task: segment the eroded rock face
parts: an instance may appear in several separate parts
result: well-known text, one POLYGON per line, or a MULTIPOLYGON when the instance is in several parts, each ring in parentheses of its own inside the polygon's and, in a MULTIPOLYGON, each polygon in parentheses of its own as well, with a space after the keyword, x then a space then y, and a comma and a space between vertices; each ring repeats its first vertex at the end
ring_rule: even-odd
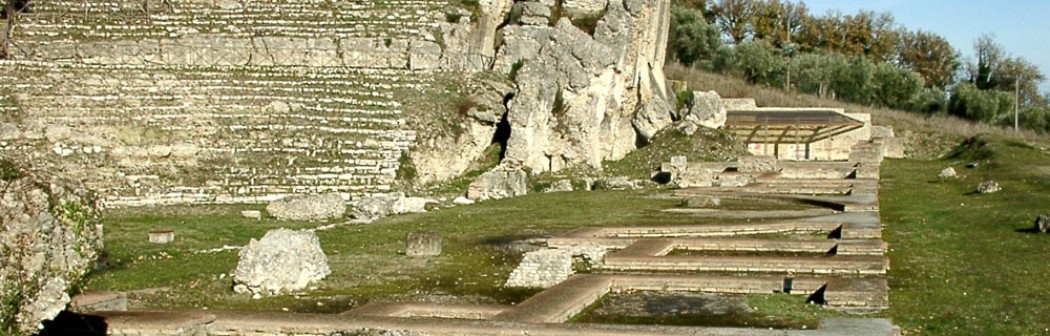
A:
MULTIPOLYGON (((595 8, 605 8, 604 13, 590 34, 573 25, 570 18, 563 17, 552 27, 548 25, 513 25, 504 28, 504 41, 496 58, 495 70, 508 74, 513 72, 519 92, 508 104, 508 121, 512 130, 506 146, 506 157, 518 160, 535 172, 556 171, 575 165, 586 165, 600 169, 602 161, 619 159, 671 122, 664 76, 662 72, 669 20, 668 1, 588 1, 563 2, 573 11, 588 12, 595 8)), ((544 2, 524 3, 532 14, 543 11, 531 8, 544 2)))
POLYGON ((344 199, 339 194, 333 193, 325 194, 301 195, 285 197, 279 200, 271 202, 266 208, 267 213, 279 220, 318 221, 342 217, 346 211, 346 204, 344 199))
POLYGON ((305 289, 312 283, 321 280, 331 273, 326 257, 315 234, 308 231, 294 231, 286 229, 269 230, 261 240, 252 239, 239 253, 239 260, 234 273, 234 291, 238 293, 251 294, 256 297, 278 295, 305 289))
POLYGON ((90 271, 103 247, 103 227, 99 220, 99 204, 94 194, 79 185, 48 176, 29 172, 0 157, 0 231, 0 298, 4 298, 0 310, 0 331, 9 330, 17 334, 29 334, 37 331, 42 321, 52 319, 68 305, 70 288, 90 271))

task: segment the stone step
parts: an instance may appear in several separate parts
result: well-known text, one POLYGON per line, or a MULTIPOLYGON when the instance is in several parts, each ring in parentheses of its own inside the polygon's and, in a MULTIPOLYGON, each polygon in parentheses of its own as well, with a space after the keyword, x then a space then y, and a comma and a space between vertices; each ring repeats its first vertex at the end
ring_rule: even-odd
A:
POLYGON ((624 256, 609 253, 599 267, 608 270, 653 271, 719 272, 783 273, 800 274, 868 275, 884 275, 889 267, 888 259, 881 256, 837 256, 803 257, 725 256, 624 256))

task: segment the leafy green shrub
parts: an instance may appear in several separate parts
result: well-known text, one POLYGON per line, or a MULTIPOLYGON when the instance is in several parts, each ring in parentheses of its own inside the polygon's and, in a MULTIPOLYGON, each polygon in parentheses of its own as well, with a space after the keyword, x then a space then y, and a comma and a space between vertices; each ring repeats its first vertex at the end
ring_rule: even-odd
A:
POLYGON ((0 180, 5 181, 12 181, 21 177, 22 175, 14 163, 6 159, 0 158, 0 180))

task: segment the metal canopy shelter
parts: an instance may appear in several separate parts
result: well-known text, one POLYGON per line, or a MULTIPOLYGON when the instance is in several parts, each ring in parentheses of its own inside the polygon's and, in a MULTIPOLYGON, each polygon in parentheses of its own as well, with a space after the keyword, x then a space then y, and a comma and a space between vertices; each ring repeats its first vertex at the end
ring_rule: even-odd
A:
POLYGON ((774 144, 774 155, 779 157, 779 144, 804 144, 806 148, 806 158, 810 157, 810 144, 841 134, 855 130, 865 126, 863 122, 838 111, 829 109, 788 109, 782 110, 768 109, 758 110, 739 110, 727 111, 727 120, 725 124, 725 128, 746 144, 774 144))

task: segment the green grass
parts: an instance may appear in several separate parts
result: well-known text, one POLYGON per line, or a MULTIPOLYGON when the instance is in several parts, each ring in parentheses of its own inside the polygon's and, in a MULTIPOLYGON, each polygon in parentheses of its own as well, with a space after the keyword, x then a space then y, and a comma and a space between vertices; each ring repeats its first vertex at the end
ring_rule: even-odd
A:
MULTIPOLYGON (((241 245, 275 227, 303 228, 319 224, 240 219, 239 210, 261 206, 224 206, 149 208, 110 211, 106 216, 107 244, 115 268, 89 276, 88 290, 133 290, 166 286, 169 290, 137 297, 136 308, 182 309, 199 307, 246 310, 280 310, 337 313, 373 300, 420 300, 435 297, 450 298, 456 302, 514 304, 538 292, 534 289, 504 289, 502 284, 521 256, 503 247, 505 243, 525 238, 555 235, 578 227, 601 226, 697 224, 721 221, 660 211, 681 205, 681 199, 661 196, 659 191, 580 191, 527 196, 386 219, 368 225, 344 226, 318 233, 334 272, 314 290, 300 294, 253 300, 232 293, 230 277, 218 277, 236 267, 236 251, 201 254, 192 251, 226 245, 241 245), (410 232, 423 229, 441 232, 445 240, 442 256, 413 259, 402 254, 404 238, 410 232), (170 228, 177 230, 176 242, 169 245, 147 244, 146 231, 170 228)), ((883 164, 880 196, 885 239, 889 244, 891 309, 873 316, 891 318, 909 334, 940 335, 1045 335, 1050 327, 1050 294, 1044 285, 1050 277, 1050 235, 1031 233, 1032 221, 1050 201, 1050 157, 1041 149, 1019 141, 980 137, 940 160, 888 160, 883 164), (977 184, 986 180, 998 180, 1004 191, 986 196, 972 193, 977 184), (945 166, 955 167, 961 177, 943 182, 936 176, 945 166), (964 168, 971 161, 981 163, 977 169, 964 168)), ((804 298, 784 295, 748 296, 749 305, 776 317, 775 323, 810 324, 822 317, 843 315, 804 304, 804 298)), ((726 198, 723 209, 795 207, 783 203, 754 204, 726 198)), ((616 317, 620 322, 630 323, 631 317, 616 317)))
POLYGON ((721 130, 702 129, 690 136, 673 129, 665 129, 654 136, 646 146, 633 151, 620 160, 603 162, 603 168, 608 176, 624 175, 634 178, 648 178, 651 172, 658 170, 662 162, 668 162, 672 156, 683 155, 690 161, 696 162, 709 161, 726 161, 733 160, 742 155, 746 154, 746 148, 741 144, 735 142, 729 134, 721 130))
MULTIPOLYGON (((819 305, 805 303, 807 296, 784 294, 760 295, 742 295, 751 311, 714 314, 700 312, 682 313, 670 315, 666 312, 649 316, 634 316, 630 315, 599 313, 600 308, 617 300, 626 294, 610 294, 603 297, 569 320, 575 323, 597 323, 616 324, 698 326, 789 329, 812 329, 818 326, 821 318, 836 316, 847 316, 847 314, 824 309, 819 305)), ((650 307, 636 307, 642 311, 650 307)))
POLYGON ((298 296, 283 296, 255 301, 232 293, 230 277, 219 277, 232 272, 237 260, 236 251, 201 253, 197 251, 231 245, 240 246, 272 229, 280 227, 302 228, 320 225, 316 223, 280 222, 272 219, 254 220, 241 218, 239 210, 258 209, 262 206, 194 206, 111 210, 105 217, 107 249, 114 268, 89 275, 86 289, 94 291, 106 290, 125 291, 164 287, 163 292, 143 296, 138 308, 162 308, 167 309, 207 307, 216 309, 275 310, 281 308, 314 312, 339 312, 368 301, 415 299, 432 295, 454 295, 464 302, 513 304, 535 294, 536 290, 505 289, 502 285, 521 256, 504 248, 504 244, 518 239, 548 236, 581 227, 598 226, 700 224, 719 220, 667 213, 659 210, 679 206, 679 198, 655 197, 644 191, 613 191, 591 192, 578 191, 548 194, 537 194, 420 214, 391 217, 366 225, 349 225, 318 233, 333 272, 317 289, 298 296), (416 258, 403 256, 404 240, 409 232, 423 229, 438 231, 444 238, 444 251, 440 257, 416 258), (176 240, 173 244, 157 245, 147 243, 147 232, 156 229, 176 229, 176 240))
POLYGON ((943 159, 930 161, 890 160, 883 164, 880 196, 885 240, 889 243, 892 268, 890 272, 891 308, 883 314, 891 318, 909 334, 938 335, 1045 335, 1050 333, 1050 294, 1045 285, 1050 276, 1050 235, 1026 232, 1036 216, 1047 211, 1046 204, 1050 203, 1050 169, 1050 158, 1043 151, 1017 141, 983 138, 943 159), (996 180, 1004 191, 985 195, 973 194, 975 187, 984 180, 996 180), (941 181, 936 174, 949 165, 959 172, 961 178, 941 181), (968 169, 964 165, 972 160, 981 162, 980 168, 968 169))

